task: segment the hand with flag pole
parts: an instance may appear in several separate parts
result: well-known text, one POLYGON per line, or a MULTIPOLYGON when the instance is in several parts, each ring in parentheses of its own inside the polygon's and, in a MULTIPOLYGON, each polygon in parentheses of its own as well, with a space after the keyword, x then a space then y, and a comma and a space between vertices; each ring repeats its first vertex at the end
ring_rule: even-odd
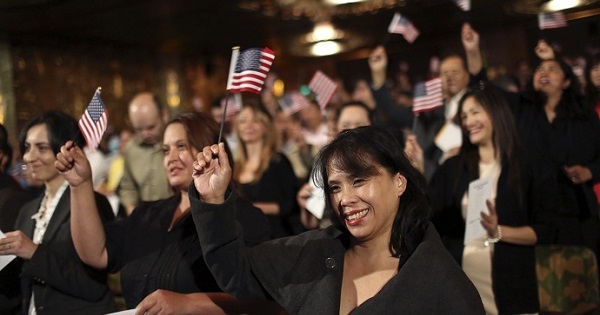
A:
POLYGON ((240 52, 237 46, 232 48, 232 54, 226 90, 225 103, 223 107, 223 113, 220 132, 218 142, 221 142, 229 97, 229 93, 233 93, 248 92, 256 94, 260 94, 268 73, 271 67, 275 57, 275 52, 267 47, 263 48, 250 48, 240 52))

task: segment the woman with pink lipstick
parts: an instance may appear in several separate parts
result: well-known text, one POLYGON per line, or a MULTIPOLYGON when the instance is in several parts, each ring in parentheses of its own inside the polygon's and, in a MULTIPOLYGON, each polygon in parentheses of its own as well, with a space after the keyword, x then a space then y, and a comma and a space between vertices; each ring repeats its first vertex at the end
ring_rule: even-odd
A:
MULTIPOLYGON (((71 226, 73 240, 77 252, 83 261, 97 269, 121 273, 121 285, 127 308, 134 308, 147 296, 159 289, 183 293, 207 292, 221 292, 205 264, 190 213, 188 188, 192 180, 192 164, 200 149, 218 139, 219 125, 208 115, 197 113, 184 113, 167 123, 163 136, 164 168, 170 184, 177 193, 171 198, 141 205, 127 218, 107 226, 106 232, 102 227, 90 199, 92 190, 89 164, 79 148, 66 149, 68 145, 62 147, 57 166, 71 187, 71 201, 72 205, 71 226)), ((247 235, 243 242, 248 245, 253 245, 269 239, 270 231, 267 220, 261 212, 247 203, 241 203, 239 210, 234 216, 240 221, 247 235)), ((231 295, 216 293, 212 296, 217 301, 232 301, 231 295)), ((172 293, 160 292, 147 298, 152 302, 172 293)), ((203 310, 213 314, 225 312, 212 303, 213 308, 203 310)))
POLYGON ((476 290, 442 245, 433 225, 429 223, 429 206, 424 192, 425 180, 422 174, 414 168, 404 154, 401 146, 390 133, 380 127, 368 126, 344 131, 323 148, 316 159, 313 180, 324 189, 326 201, 333 225, 323 230, 312 230, 299 235, 270 241, 248 249, 241 240, 244 234, 233 216, 236 210, 236 197, 229 188, 232 176, 228 155, 223 143, 204 148, 197 158, 194 168, 194 183, 189 192, 193 218, 207 264, 221 287, 239 299, 254 299, 259 298, 275 300, 291 314, 482 314, 484 310, 476 290))
POLYGON ((527 212, 526 177, 522 175, 517 132, 512 114, 501 92, 492 86, 468 90, 459 102, 457 121, 463 128, 463 139, 459 154, 449 159, 437 169, 430 182, 429 195, 433 210, 433 221, 446 247, 475 285, 482 299, 487 314, 533 314, 539 311, 534 249, 538 236, 548 232, 543 227, 531 223, 531 213, 527 212), (476 238, 465 239, 469 184, 474 180, 490 178, 491 194, 488 204, 489 213, 481 213, 481 222, 487 234, 476 238))

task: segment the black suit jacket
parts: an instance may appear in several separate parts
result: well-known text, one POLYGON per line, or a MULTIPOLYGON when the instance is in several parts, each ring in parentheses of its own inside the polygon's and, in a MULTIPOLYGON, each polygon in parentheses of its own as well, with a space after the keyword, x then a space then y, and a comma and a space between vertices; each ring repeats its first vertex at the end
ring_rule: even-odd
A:
MULTIPOLYGON (((14 225, 19 213, 19 211, 24 204, 34 197, 23 190, 20 186, 10 175, 0 172, 0 230, 5 233, 13 230, 14 225)), ((13 315, 19 312, 21 305, 21 292, 19 282, 20 265, 17 260, 13 260, 10 264, 0 271, 0 315, 13 315)))
MULTIPOLYGON (((61 197, 44 235, 43 240, 29 261, 22 261, 21 278, 23 301, 23 314, 27 314, 29 308, 31 295, 34 293, 37 314, 104 314, 116 311, 113 297, 106 285, 106 273, 94 269, 86 265, 79 259, 73 244, 70 231, 70 191, 68 187, 61 197)), ((32 239, 35 227, 35 221, 30 217, 38 211, 42 196, 24 205, 17 220, 15 227, 32 239)), ((101 218, 104 222, 114 219, 114 215, 106 198, 96 193, 96 202, 101 218)))

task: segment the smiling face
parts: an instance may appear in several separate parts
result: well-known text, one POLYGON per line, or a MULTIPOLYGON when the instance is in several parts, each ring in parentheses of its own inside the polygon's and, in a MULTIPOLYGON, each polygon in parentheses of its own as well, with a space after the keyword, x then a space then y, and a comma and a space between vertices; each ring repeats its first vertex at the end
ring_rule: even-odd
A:
POLYGON ((47 183, 59 178, 59 174, 54 165, 56 158, 50 143, 48 131, 45 124, 38 124, 31 127, 27 132, 24 144, 25 150, 23 158, 27 165, 27 169, 31 176, 34 180, 47 183))
POLYGON ((450 98, 456 95, 468 87, 469 79, 469 74, 466 69, 463 61, 460 57, 456 56, 452 56, 444 59, 440 66, 440 74, 442 81, 442 89, 445 96, 450 98))
POLYGON ((363 178, 359 178, 330 166, 327 171, 328 175, 327 183, 330 193, 331 206, 342 225, 346 227, 358 243, 374 240, 389 242, 393 223, 399 208, 400 196, 405 192, 407 181, 400 173, 391 174, 384 168, 380 166, 375 167, 377 174, 363 178))
POLYGON ((165 130, 163 140, 163 149, 164 155, 163 166, 169 182, 171 186, 181 191, 187 191, 189 185, 192 180, 193 165, 194 159, 199 151, 191 145, 187 137, 186 131, 184 127, 181 123, 171 123, 165 130))
POLYGON ((571 84, 570 82, 565 76, 564 72, 557 61, 553 60, 546 60, 539 65, 534 74, 533 81, 534 89, 547 95, 558 95, 571 84))
POLYGON ((493 126, 488 114, 480 103, 479 104, 473 95, 464 100, 463 106, 460 114, 463 130, 468 136, 471 143, 478 146, 482 146, 492 144, 493 138, 493 126))
POLYGON ((261 119, 258 114, 250 107, 244 107, 239 113, 236 122, 236 129, 238 133, 239 138, 245 143, 254 143, 258 142, 263 141, 263 137, 265 133, 266 129, 265 123, 261 119))

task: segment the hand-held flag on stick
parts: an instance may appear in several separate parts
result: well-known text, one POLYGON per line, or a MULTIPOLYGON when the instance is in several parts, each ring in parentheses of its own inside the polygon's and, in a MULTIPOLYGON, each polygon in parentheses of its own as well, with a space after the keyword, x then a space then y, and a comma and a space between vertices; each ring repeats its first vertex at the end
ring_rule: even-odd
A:
POLYGON ((102 99, 100 98, 101 88, 99 87, 96 91, 93 97, 78 123, 79 128, 84 137, 89 148, 95 150, 101 141, 108 124, 107 111, 102 99))
POLYGON ((443 100, 441 84, 441 78, 438 77, 433 79, 423 82, 416 84, 414 89, 413 108, 413 112, 415 116, 422 112, 430 111, 442 106, 443 106, 443 100))
POLYGON ((309 83, 309 87, 313 92, 316 96, 316 100, 319 105, 323 110, 331 100, 337 88, 337 84, 331 79, 322 72, 319 69, 313 76, 309 83))
POLYGON ((470 0, 453 0, 453 1, 461 10, 466 11, 470 11, 470 9, 471 5, 470 0))
POLYGON ((393 18, 388 28, 388 33, 402 34, 406 41, 410 43, 414 42, 414 40, 418 37, 420 33, 416 27, 406 18, 402 16, 399 13, 395 13, 393 18))
POLYGON ((239 53, 239 47, 233 47, 232 55, 226 90, 225 103, 223 107, 223 112, 218 142, 221 142, 229 97, 229 93, 251 92, 258 95, 261 91, 275 57, 275 52, 266 47, 262 49, 258 48, 251 48, 239 53))
POLYGON ((540 13, 538 16, 538 21, 540 30, 547 29, 566 27, 567 23, 564 14, 561 12, 552 12, 548 13, 540 13))
POLYGON ((234 47, 233 49, 227 85, 227 90, 233 93, 242 92, 250 92, 255 94, 259 94, 266 79, 267 75, 275 57, 275 52, 268 48, 251 48, 239 53, 239 47, 234 47))

